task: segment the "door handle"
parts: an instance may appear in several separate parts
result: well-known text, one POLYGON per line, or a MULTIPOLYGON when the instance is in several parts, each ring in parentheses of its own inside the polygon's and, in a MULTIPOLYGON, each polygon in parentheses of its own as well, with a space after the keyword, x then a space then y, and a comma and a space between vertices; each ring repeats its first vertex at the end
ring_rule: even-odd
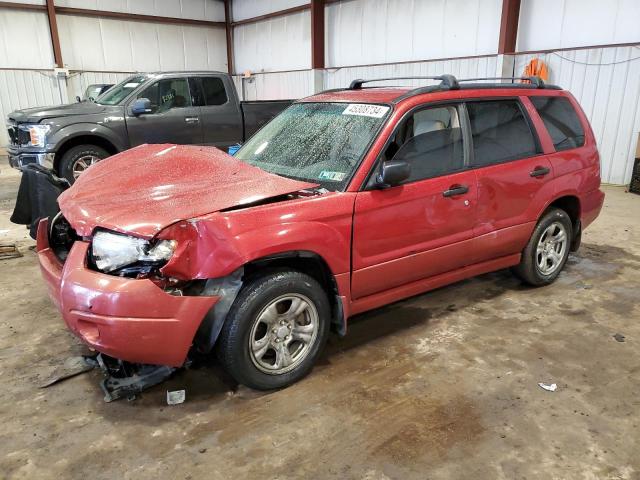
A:
POLYGON ((544 176, 550 173, 550 169, 546 167, 536 166, 534 170, 530 172, 530 176, 533 177, 539 177, 544 176))
POLYGON ((464 194, 468 192, 469 190, 468 186, 464 185, 452 185, 449 189, 444 191, 443 194, 444 197, 450 197, 464 194))
POLYGON ((198 123, 199 121, 199 117, 185 117, 185 119, 184 119, 186 123, 198 123))

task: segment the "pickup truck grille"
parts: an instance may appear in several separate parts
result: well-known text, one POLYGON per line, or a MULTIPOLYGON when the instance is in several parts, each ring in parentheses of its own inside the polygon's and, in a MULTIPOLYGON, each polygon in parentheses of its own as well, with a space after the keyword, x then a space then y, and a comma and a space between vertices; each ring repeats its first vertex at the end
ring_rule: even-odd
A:
POLYGON ((15 124, 9 123, 7 128, 11 145, 18 146, 22 146, 26 145, 30 143, 30 136, 28 131, 20 128, 15 124))

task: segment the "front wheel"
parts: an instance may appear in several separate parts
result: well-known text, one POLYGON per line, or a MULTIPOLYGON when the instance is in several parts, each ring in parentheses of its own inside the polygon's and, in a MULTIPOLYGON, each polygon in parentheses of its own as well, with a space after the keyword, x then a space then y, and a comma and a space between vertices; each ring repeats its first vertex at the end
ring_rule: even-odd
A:
POLYGON ((103 148, 93 145, 79 145, 69 149, 62 157, 60 162, 59 171, 60 176, 66 178, 72 185, 82 173, 92 165, 109 156, 109 153, 103 148))
POLYGON ((563 209, 553 208, 543 215, 536 226, 530 239, 523 252, 520 264, 513 269, 514 273, 525 282, 534 286, 541 286, 550 284, 558 277, 568 258, 572 236, 572 223, 567 213, 563 209))
POLYGON ((285 387, 303 378, 312 368, 327 340, 330 322, 330 308, 326 293, 316 280, 301 272, 286 270, 269 273, 247 281, 230 310, 217 343, 217 354, 225 370, 240 383, 259 390, 267 390, 285 387))

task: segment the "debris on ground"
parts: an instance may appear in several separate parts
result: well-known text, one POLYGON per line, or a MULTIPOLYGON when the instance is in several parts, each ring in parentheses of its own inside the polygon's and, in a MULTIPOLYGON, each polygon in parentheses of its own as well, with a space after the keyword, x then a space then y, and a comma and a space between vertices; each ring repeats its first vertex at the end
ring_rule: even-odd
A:
POLYGON ((617 333, 613 335, 613 338, 618 342, 625 342, 625 336, 619 333, 617 333))
POLYGON ((170 405, 175 405, 179 404, 184 403, 186 396, 186 392, 183 388, 183 390, 171 391, 167 391, 167 404, 170 405))
POLYGON ((56 368, 53 373, 39 388, 46 388, 64 380, 92 370, 98 366, 98 363, 95 357, 85 356, 75 356, 67 359, 62 366, 56 368))
POLYGON ((557 390, 557 385, 556 383, 548 384, 542 383, 538 383, 539 386, 543 389, 547 391, 554 392, 557 390))
POLYGON ((105 402, 111 402, 121 398, 125 398, 130 401, 135 400, 136 395, 149 388, 162 382, 167 379, 179 369, 167 366, 155 365, 135 364, 116 359, 103 354, 98 354, 96 358, 100 367, 104 373, 105 377, 101 384, 101 388, 105 394, 104 398, 105 402))
POLYGON ((5 259, 18 258, 23 256, 21 252, 17 248, 15 244, 0 244, 0 260, 5 259))

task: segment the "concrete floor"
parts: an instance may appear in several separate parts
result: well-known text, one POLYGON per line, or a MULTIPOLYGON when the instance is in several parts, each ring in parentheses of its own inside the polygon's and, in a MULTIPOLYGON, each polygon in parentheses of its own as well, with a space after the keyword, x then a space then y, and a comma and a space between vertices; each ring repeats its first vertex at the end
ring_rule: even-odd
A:
POLYGON ((38 385, 67 358, 85 350, 67 330, 47 297, 26 231, 8 222, 19 176, 2 165, 0 176, 0 241, 17 241, 24 257, 0 262, 0 478, 181 479, 255 478, 424 479, 474 478, 479 479, 640 479, 640 198, 615 187, 606 188, 607 198, 602 217, 584 234, 581 251, 572 257, 555 285, 539 289, 524 288, 507 270, 466 281, 361 316, 351 322, 347 338, 332 337, 322 361, 307 379, 283 391, 263 395, 235 385, 214 365, 179 373, 168 382, 150 390, 133 402, 104 403, 98 385, 100 372, 90 372, 43 390, 38 385), (165 391, 186 388, 186 403, 167 407, 165 391), (558 383, 558 390, 552 393, 540 389, 537 382, 558 383), (627 337, 623 344, 613 339, 616 332, 627 337))

